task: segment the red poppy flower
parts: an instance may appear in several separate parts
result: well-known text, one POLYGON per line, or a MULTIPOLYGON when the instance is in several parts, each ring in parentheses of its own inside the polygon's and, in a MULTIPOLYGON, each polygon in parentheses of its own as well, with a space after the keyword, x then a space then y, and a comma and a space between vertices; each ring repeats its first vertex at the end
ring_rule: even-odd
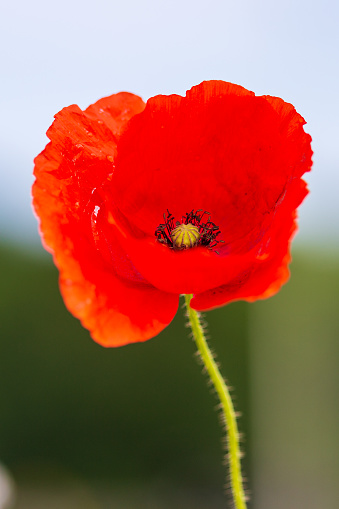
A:
POLYGON ((67 307, 90 331, 95 340, 105 346, 116 346, 149 339, 170 323, 177 310, 179 295, 184 293, 195 294, 190 305, 196 310, 206 310, 240 299, 251 301, 273 295, 288 278, 289 245, 296 228, 296 209, 307 193, 306 183, 300 177, 311 168, 310 136, 303 131, 304 120, 289 103, 270 96, 256 96, 242 87, 219 81, 209 81, 194 87, 183 97, 175 95, 152 97, 146 104, 136 95, 120 93, 100 100, 83 111, 75 104, 60 111, 47 133, 51 141, 35 161, 34 204, 45 246, 53 255, 60 272, 60 288, 67 307))

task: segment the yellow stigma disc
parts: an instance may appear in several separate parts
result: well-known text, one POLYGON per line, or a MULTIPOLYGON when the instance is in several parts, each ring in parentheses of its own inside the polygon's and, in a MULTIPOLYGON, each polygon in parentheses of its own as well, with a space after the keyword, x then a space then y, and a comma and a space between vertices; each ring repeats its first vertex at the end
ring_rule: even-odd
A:
POLYGON ((197 245, 198 241, 199 241, 200 235, 198 227, 197 227, 189 223, 187 224, 181 224, 171 231, 171 237, 173 244, 173 249, 186 249, 191 248, 197 245))

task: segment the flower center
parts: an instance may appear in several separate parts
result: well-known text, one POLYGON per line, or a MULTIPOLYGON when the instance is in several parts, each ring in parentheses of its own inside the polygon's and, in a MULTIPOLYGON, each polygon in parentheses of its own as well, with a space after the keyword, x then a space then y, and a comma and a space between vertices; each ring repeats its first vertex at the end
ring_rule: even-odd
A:
POLYGON ((212 249, 218 244, 225 241, 217 240, 217 236, 221 233, 218 227, 211 220, 210 214, 201 210, 193 211, 181 217, 181 222, 178 221, 174 222, 174 217, 168 210, 164 217, 164 223, 159 224, 155 232, 155 236, 159 242, 175 250, 183 250, 199 246, 203 246, 212 249))
POLYGON ((187 224, 181 224, 175 228, 171 232, 171 239, 173 243, 173 249, 184 249, 191 248, 197 245, 200 237, 199 228, 189 223, 187 224))

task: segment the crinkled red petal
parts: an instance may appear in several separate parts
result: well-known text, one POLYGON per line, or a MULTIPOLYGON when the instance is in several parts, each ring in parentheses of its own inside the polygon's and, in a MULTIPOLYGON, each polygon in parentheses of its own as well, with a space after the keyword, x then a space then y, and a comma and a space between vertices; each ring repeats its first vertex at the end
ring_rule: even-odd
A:
POLYGON ((259 97, 241 87, 221 82, 203 82, 186 93, 186 97, 174 96, 158 96, 149 100, 144 111, 130 122, 119 142, 117 162, 112 184, 115 202, 126 217, 135 225, 151 237, 167 209, 178 219, 187 212, 201 208, 211 213, 212 219, 220 228, 224 239, 232 250, 248 249, 248 242, 255 243, 262 233, 262 224, 270 211, 274 210, 289 181, 310 169, 311 162, 310 137, 303 132, 304 120, 291 105, 275 98, 259 97))
POLYGON ((137 273, 127 255, 114 239, 110 238, 110 246, 100 251, 96 242, 96 226, 100 213, 100 188, 109 179, 114 169, 117 139, 131 117, 141 112, 145 105, 140 98, 131 94, 123 93, 103 99, 83 112, 76 106, 70 106, 59 113, 48 134, 51 141, 35 161, 35 183, 33 187, 33 201, 36 212, 40 219, 40 227, 46 248, 52 252, 56 263, 60 270, 60 285, 66 304, 70 310, 90 331, 95 340, 105 346, 116 346, 137 341, 143 341, 157 334, 172 320, 178 306, 178 296, 163 292, 155 288, 137 273), (107 263, 111 252, 115 254, 114 263, 107 263))
MULTIPOLYGON (((310 136, 303 131, 304 120, 291 105, 279 99, 267 96, 259 97, 241 87, 221 82, 205 82, 187 92, 186 97, 174 96, 158 96, 149 100, 144 111, 131 120, 119 141, 116 169, 110 186, 113 202, 130 222, 132 233, 125 227, 119 229, 124 233, 121 240, 139 272, 156 287, 175 293, 199 293, 227 284, 245 272, 249 272, 260 263, 264 272, 269 263, 261 258, 263 243, 269 243, 273 222, 286 198, 292 191, 292 183, 311 168, 310 136), (154 232, 167 209, 179 220, 188 211, 200 209, 210 211, 212 220, 221 230, 220 238, 226 245, 218 247, 219 255, 205 249, 197 248, 178 253, 154 242, 154 232), (144 236, 135 236, 134 227, 143 232, 144 236)), ((286 238, 280 247, 287 254, 288 244, 286 238)), ((281 218, 289 225, 291 221, 291 213, 281 218)), ((115 227, 118 222, 113 211, 110 220, 115 227)))
POLYGON ((296 219, 296 209, 308 192, 305 182, 301 180, 295 180, 292 184, 287 195, 275 216, 270 229, 262 240, 262 248, 247 270, 240 274, 233 280, 225 284, 193 296, 191 306, 197 310, 207 310, 224 305, 232 301, 239 300, 253 301, 273 296, 289 278, 289 272, 288 265, 291 260, 290 249, 290 243, 297 228, 296 219))

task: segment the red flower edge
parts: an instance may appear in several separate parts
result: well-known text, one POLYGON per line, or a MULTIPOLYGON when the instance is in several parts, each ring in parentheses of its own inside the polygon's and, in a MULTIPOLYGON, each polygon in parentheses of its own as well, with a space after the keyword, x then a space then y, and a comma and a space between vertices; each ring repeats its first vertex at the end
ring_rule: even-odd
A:
POLYGON ((209 81, 192 88, 185 96, 154 96, 146 104, 134 94, 120 93, 100 100, 82 112, 75 104, 60 111, 47 133, 51 141, 35 160, 33 204, 40 221, 40 229, 45 247, 52 253, 60 272, 60 288, 67 307, 89 329, 94 340, 105 346, 115 346, 150 339, 169 324, 176 312, 180 293, 194 293, 191 305, 196 310, 206 310, 240 299, 252 301, 274 295, 289 278, 290 243, 296 228, 296 209, 308 192, 301 175, 312 168, 310 138, 303 128, 305 121, 290 104, 270 96, 256 96, 242 87, 219 81, 209 81), (219 227, 221 243, 214 249, 203 246, 177 251, 157 241, 155 232, 168 209, 177 221, 187 213, 198 210, 209 211, 212 221, 219 227))

